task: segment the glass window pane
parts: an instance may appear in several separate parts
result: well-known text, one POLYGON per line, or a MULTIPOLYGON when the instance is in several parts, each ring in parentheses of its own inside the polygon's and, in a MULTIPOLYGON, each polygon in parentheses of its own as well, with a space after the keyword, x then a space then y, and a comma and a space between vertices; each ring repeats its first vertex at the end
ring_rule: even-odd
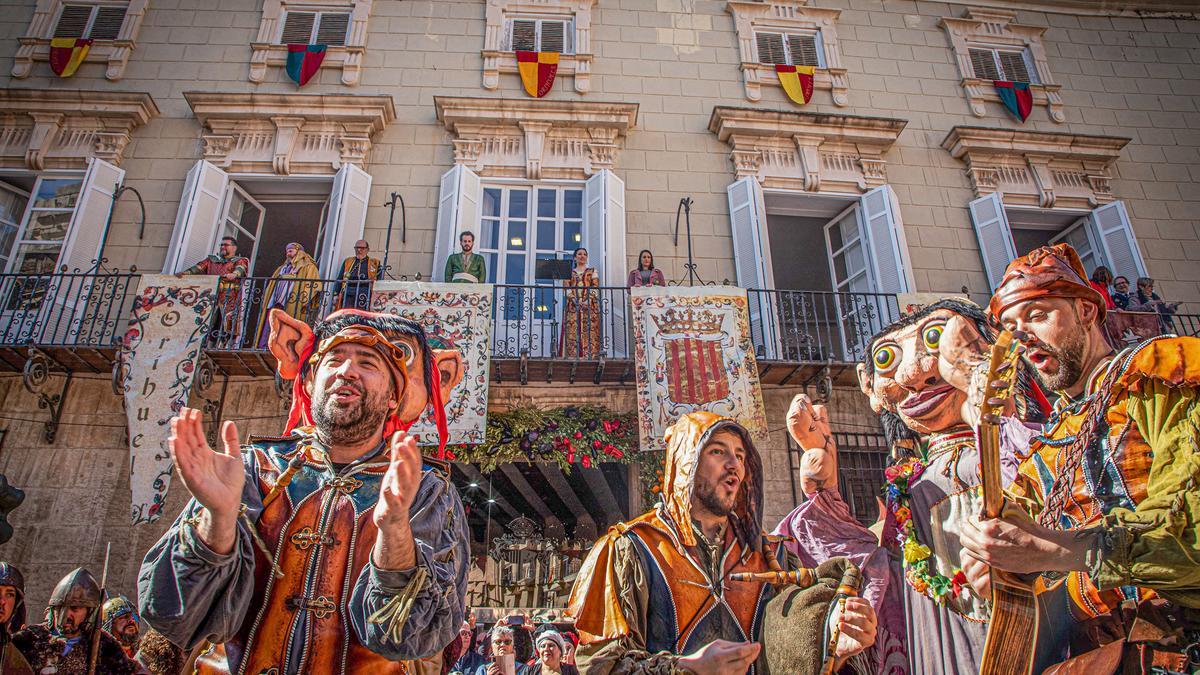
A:
POLYGON ((843 246, 843 242, 841 234, 840 227, 834 226, 827 229, 830 249, 829 253, 833 253, 840 250, 843 246))
POLYGON ((866 268, 864 253, 862 245, 853 245, 846 250, 845 254, 847 270, 851 276, 863 272, 866 268))
POLYGON ((539 220, 537 223, 537 231, 536 248, 540 250, 556 250, 556 228, 555 221, 551 220, 539 220))
POLYGON ((581 222, 565 222, 563 229, 563 243, 559 250, 568 251, 572 251, 582 245, 581 226, 581 222))
POLYGON ((525 268, 526 258, 525 254, 507 254, 505 261, 505 284, 525 284, 525 268))
POLYGON ((15 225, 19 224, 24 212, 27 200, 20 195, 6 190, 0 189, 0 220, 15 225))
POLYGON ((48 274, 54 272, 61 248, 61 244, 27 244, 20 247, 17 254, 18 262, 13 271, 23 274, 48 274))
POLYGON ((509 220, 508 227, 507 250, 514 251, 523 251, 527 249, 526 234, 526 225, 525 221, 513 220, 509 220))
POLYGON ((550 189, 539 189, 537 192, 537 217, 552 218, 556 215, 556 203, 557 191, 550 189))
POLYGON ((852 243, 858 238, 859 232, 857 219, 855 211, 851 211, 839 222, 838 227, 840 231, 842 241, 847 245, 852 243))
POLYGON ((36 211, 31 214, 29 223, 24 236, 25 240, 50 241, 62 241, 66 238, 72 214, 70 211, 36 211))
POLYGON ((536 319, 547 320, 554 318, 555 314, 555 300, 554 293, 555 289, 551 287, 538 288, 534 293, 534 315, 536 319))
POLYGON ((564 217, 569 218, 582 218, 582 209, 583 191, 577 189, 573 190, 564 190, 564 217))
POLYGON ((480 239, 477 243, 477 248, 494 250, 498 248, 500 225, 500 220, 485 220, 481 223, 480 232, 480 239))
POLYGON ((834 266, 834 273, 835 279, 839 284, 847 279, 847 272, 844 254, 839 254, 834 256, 833 260, 834 266))
POLYGON ((257 237, 261 213, 260 209, 250 202, 245 202, 239 218, 239 225, 252 236, 257 237))
POLYGON ((497 271, 497 253, 484 253, 483 256, 485 260, 487 283, 495 283, 497 271))
POLYGON ((76 202, 81 184, 81 179, 49 179, 40 181, 34 201, 34 208, 58 208, 69 209, 73 208, 76 202))
MULTIPOLYGON (((0 257, 7 259, 12 249, 17 233, 17 227, 13 225, 5 223, 0 223, 0 257)), ((0 265, 0 271, 3 271, 3 267, 0 265)))
POLYGON ((501 190, 497 188, 485 188, 483 196, 483 211, 482 213, 484 217, 500 217, 501 190))
POLYGON ((524 219, 528 218, 529 210, 529 193, 525 190, 511 190, 509 193, 509 204, 508 215, 512 218, 519 218, 524 219))

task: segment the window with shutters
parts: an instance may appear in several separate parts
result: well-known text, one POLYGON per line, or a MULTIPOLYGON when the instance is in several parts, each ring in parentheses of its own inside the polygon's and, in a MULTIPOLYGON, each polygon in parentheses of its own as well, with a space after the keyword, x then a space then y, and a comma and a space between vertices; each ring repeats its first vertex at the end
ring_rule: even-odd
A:
MULTIPOLYGON (((762 86, 780 87, 780 80, 774 69, 776 65, 814 66, 813 89, 830 91, 833 103, 839 107, 848 105, 848 79, 846 69, 842 67, 837 43, 836 24, 841 10, 810 7, 805 0, 774 0, 768 3, 752 0, 728 0, 726 10, 733 15, 737 33, 746 98, 751 101, 762 100, 762 86)), ((778 95, 780 102, 788 100, 781 90, 778 95)))
POLYGON ((341 69, 341 84, 354 86, 359 82, 365 50, 367 27, 373 0, 327 0, 320 2, 305 0, 265 0, 258 36, 251 46, 252 51, 249 78, 253 83, 266 81, 270 67, 278 67, 275 71, 280 80, 289 81, 285 69, 289 45, 326 45, 325 55, 320 67, 341 69))
POLYGON ((759 63, 766 64, 824 67, 819 33, 786 33, 759 31, 755 35, 755 41, 759 63))
POLYGON ((1013 13, 1001 10, 971 8, 967 10, 964 18, 945 17, 939 22, 949 37, 962 78, 962 83, 972 114, 978 117, 993 115, 1008 115, 995 88, 994 81, 1008 81, 1028 84, 1034 106, 1046 106, 1051 121, 1065 122, 1061 86, 1055 83, 1047 62, 1043 42, 1045 28, 1016 24, 1013 13), (988 108, 989 101, 998 104, 988 108))
MULTIPOLYGON (((551 52, 560 53, 556 77, 573 76, 575 92, 586 93, 590 88, 590 75, 593 55, 590 43, 590 29, 592 8, 596 0, 543 0, 533 3, 523 0, 487 0, 483 55, 483 88, 491 90, 500 88, 501 74, 518 75, 516 55, 518 51, 551 52)), ((512 84, 515 89, 520 90, 519 77, 513 77, 512 84)))
POLYGON ((105 66, 104 77, 109 80, 120 80, 132 52, 149 0, 69 0, 37 0, 33 17, 15 56, 12 75, 17 78, 24 78, 30 75, 36 62, 48 62, 52 40, 87 39, 93 41, 79 70, 74 77, 95 77, 100 73, 87 68, 87 64, 100 64, 105 66))

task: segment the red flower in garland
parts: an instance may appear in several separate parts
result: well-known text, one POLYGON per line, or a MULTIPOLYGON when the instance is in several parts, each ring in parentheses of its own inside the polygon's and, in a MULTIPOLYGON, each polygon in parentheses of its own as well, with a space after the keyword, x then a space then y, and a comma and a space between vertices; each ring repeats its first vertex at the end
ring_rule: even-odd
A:
POLYGON ((603 420, 602 425, 605 432, 611 434, 617 432, 620 428, 620 420, 603 420))
POLYGON ((597 450, 601 450, 602 444, 600 440, 594 440, 592 444, 593 448, 597 450))
POLYGON ((582 432, 578 431, 574 433, 574 439, 579 440, 583 438, 583 436, 582 432))
POLYGON ((582 458, 582 466, 586 469, 591 467, 591 461, 590 456, 584 455, 582 458))

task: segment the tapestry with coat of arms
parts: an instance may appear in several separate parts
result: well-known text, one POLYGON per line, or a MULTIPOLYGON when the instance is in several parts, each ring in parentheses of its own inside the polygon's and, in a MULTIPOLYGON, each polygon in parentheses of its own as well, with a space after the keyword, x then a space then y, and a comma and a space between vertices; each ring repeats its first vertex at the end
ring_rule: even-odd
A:
MULTIPOLYGON (((450 444, 479 444, 485 441, 490 360, 493 287, 489 284, 435 283, 382 281, 374 283, 371 306, 372 311, 392 314, 415 321, 422 326, 432 349, 458 349, 463 359, 463 376, 444 403, 448 426, 450 444)), ((439 438, 431 407, 427 409, 409 431, 421 445, 436 445, 439 438)))
POLYGON ((642 450, 664 450, 663 433, 682 414, 703 410, 730 417, 747 427, 757 444, 767 442, 767 424, 750 330, 746 290, 734 287, 712 286, 687 288, 646 286, 631 288, 632 319, 634 334, 640 444, 642 450))

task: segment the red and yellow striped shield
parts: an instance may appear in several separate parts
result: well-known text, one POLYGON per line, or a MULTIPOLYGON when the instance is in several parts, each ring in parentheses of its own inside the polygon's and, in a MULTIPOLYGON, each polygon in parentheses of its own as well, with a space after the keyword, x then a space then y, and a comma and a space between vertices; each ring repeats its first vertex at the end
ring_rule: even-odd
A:
POLYGON ((519 72, 525 91, 531 96, 540 98, 545 96, 550 90, 554 81, 559 61, 559 52, 546 52, 516 51, 519 72))
POLYGON ((815 66, 800 66, 776 65, 776 71, 783 88, 791 100, 800 105, 804 105, 812 99, 815 66))
POLYGON ((54 73, 63 78, 72 76, 86 57, 92 43, 92 39, 72 38, 55 38, 51 40, 49 58, 50 65, 54 73))

